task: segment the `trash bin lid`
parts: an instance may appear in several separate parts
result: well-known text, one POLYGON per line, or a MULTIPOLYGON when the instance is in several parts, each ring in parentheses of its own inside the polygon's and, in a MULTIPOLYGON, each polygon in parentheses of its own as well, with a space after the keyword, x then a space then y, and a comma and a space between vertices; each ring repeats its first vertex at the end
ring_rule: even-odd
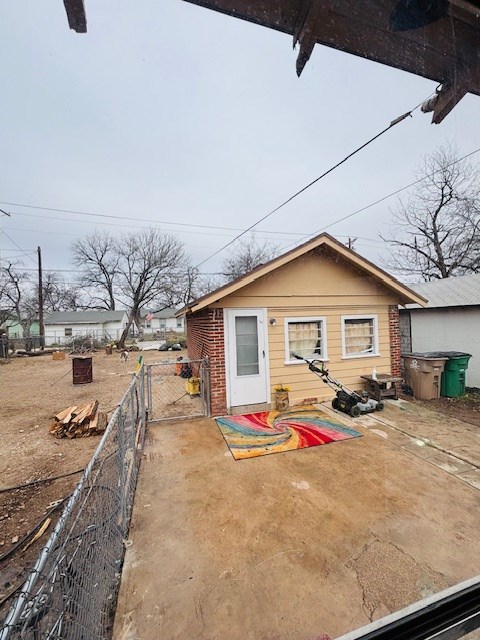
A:
POLYGON ((434 358, 446 358, 451 359, 467 357, 472 357, 472 355, 468 353, 456 351, 436 351, 432 352, 428 352, 421 354, 416 354, 416 355, 425 357, 434 358))
POLYGON ((447 360, 449 358, 442 352, 414 352, 410 353, 405 353, 401 354, 401 357, 406 357, 410 358, 423 359, 447 360))

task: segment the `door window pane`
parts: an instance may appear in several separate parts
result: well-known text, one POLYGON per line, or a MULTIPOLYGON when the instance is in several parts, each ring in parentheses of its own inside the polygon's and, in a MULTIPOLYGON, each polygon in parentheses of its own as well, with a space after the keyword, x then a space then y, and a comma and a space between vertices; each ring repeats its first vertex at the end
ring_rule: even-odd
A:
POLYGON ((236 349, 237 371, 237 376, 254 375, 259 373, 258 348, 258 341, 257 316, 235 316, 235 323, 236 349))

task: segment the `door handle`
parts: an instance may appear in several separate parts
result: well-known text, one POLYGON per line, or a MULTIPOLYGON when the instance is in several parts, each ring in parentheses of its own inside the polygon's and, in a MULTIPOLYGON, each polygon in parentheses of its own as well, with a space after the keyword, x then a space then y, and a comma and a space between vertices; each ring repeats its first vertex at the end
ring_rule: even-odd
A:
POLYGON ((265 351, 263 349, 262 353, 264 359, 265 357, 265 351))

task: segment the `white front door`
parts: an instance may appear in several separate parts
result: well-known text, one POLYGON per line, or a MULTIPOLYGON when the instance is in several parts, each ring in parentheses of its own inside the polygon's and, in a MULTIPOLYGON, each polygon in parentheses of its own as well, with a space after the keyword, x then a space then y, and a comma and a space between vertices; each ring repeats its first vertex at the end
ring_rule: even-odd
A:
POLYGON ((266 337, 266 309, 226 309, 225 315, 226 355, 227 379, 227 396, 230 407, 253 404, 266 403, 268 398, 268 363, 266 337))

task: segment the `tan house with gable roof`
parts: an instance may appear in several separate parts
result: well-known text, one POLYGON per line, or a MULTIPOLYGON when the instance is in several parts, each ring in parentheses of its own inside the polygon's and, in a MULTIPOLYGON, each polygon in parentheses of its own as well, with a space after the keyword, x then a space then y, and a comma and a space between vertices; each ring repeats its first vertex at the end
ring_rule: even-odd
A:
POLYGON ((398 306, 413 303, 425 306, 426 300, 378 267, 327 234, 322 234, 191 303, 178 313, 186 314, 188 349, 190 358, 209 357, 211 377, 211 409, 213 415, 271 408, 275 386, 281 383, 290 387, 290 403, 330 399, 334 393, 301 362, 292 357, 293 352, 323 360, 333 376, 349 387, 359 389, 363 387, 361 375, 369 375, 375 366, 378 373, 400 374, 400 352, 398 306))

